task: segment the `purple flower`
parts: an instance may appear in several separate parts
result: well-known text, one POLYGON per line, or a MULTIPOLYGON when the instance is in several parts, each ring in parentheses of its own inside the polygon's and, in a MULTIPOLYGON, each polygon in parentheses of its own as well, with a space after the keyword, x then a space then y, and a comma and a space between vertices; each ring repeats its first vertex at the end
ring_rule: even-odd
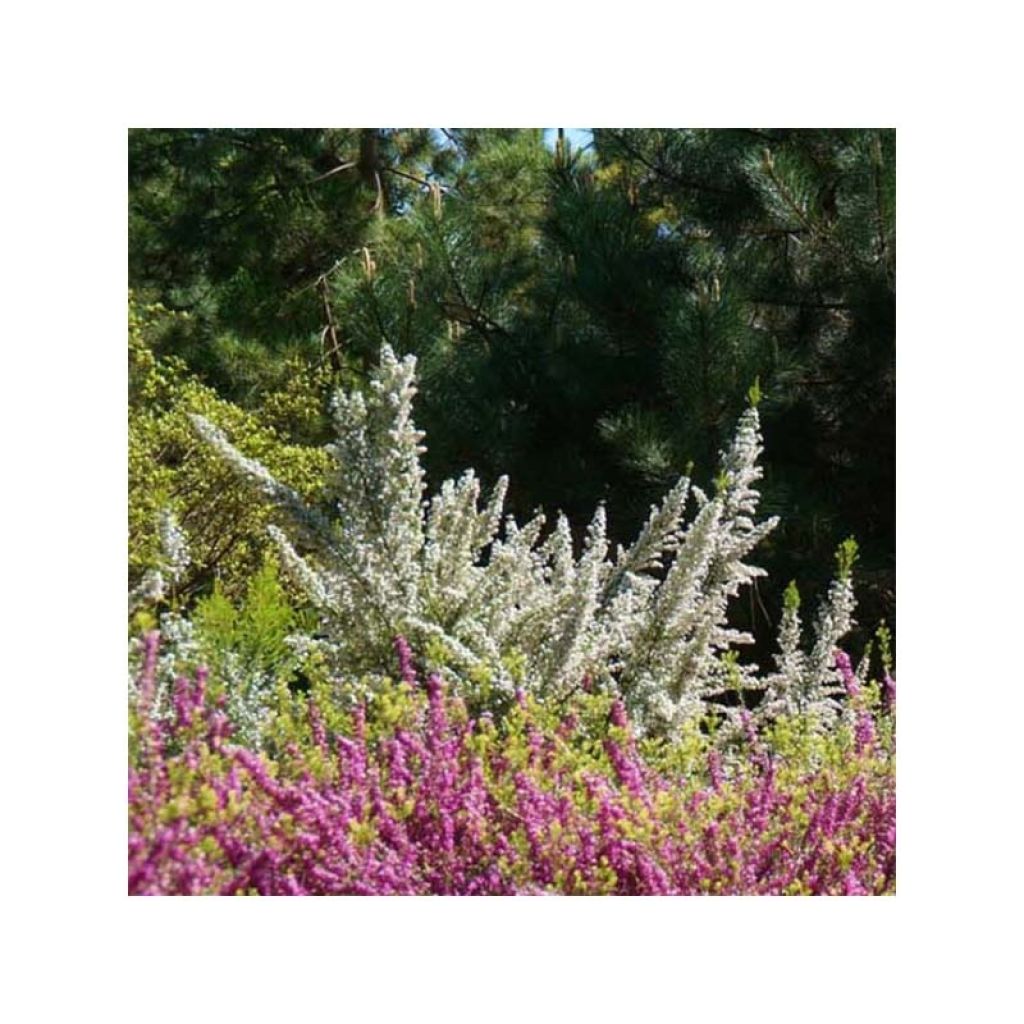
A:
POLYGON ((870 895, 870 891, 863 885, 855 871, 852 868, 846 875, 843 880, 843 895, 870 895))
POLYGON ((708 768, 713 788, 717 791, 721 788, 724 780, 721 763, 721 757, 717 750, 710 750, 707 757, 708 768))
POLYGON ((417 685, 417 676, 413 662, 413 653, 405 637, 401 635, 396 635, 393 642, 398 661, 400 677, 406 683, 413 686, 417 685))
POLYGON ((159 631, 154 630, 146 633, 143 639, 144 657, 139 687, 141 708, 148 710, 155 690, 155 679, 160 637, 159 631))
POLYGON ((896 697, 896 685, 895 680, 887 670, 883 678, 883 697, 886 708, 890 710, 895 707, 896 697))
MULTIPOLYGON (((175 687, 175 717, 160 727, 161 742, 133 749, 129 775, 128 892, 138 894, 260 893, 265 895, 599 893, 627 895, 802 892, 856 895, 891 891, 895 883, 895 799, 892 760, 881 747, 871 716, 862 712, 854 729, 863 760, 854 779, 842 770, 790 761, 777 775, 768 742, 724 768, 720 752, 707 755, 710 784, 654 762, 621 730, 594 737, 595 723, 567 730, 565 718, 527 704, 523 711, 488 729, 482 747, 465 708, 435 674, 423 690, 404 691, 409 710, 397 724, 360 705, 334 740, 337 762, 323 767, 323 707, 310 702, 310 728, 271 755, 223 743, 227 730, 223 708, 204 700, 203 676, 175 687)), ((612 731, 629 728, 624 706, 616 701, 607 720, 612 731)))
POLYGON ((855 731, 855 739, 856 749, 858 753, 862 753, 869 749, 873 745, 875 738, 874 720, 869 712, 865 711, 861 711, 858 716, 855 731))
POLYGON ((628 725, 628 721, 624 704, 619 700, 615 700, 612 705, 609 716, 610 723, 616 727, 625 729, 628 725))
POLYGON ((849 656, 842 650, 835 651, 835 666, 839 671, 843 681, 847 694, 850 698, 854 698, 858 696, 860 692, 860 685, 853 670, 849 656))

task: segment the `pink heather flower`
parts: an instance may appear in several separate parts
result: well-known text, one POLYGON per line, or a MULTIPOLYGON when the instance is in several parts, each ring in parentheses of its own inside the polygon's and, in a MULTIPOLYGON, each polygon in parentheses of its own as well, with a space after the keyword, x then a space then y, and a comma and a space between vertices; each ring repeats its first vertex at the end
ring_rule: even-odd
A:
POLYGON ((444 685, 441 677, 439 673, 434 672, 430 674, 427 680, 427 691, 432 705, 442 699, 444 694, 444 685))
POLYGON ((192 712, 194 708, 193 694, 190 680, 185 675, 176 679, 174 688, 173 705, 176 716, 176 722, 179 728, 187 728, 192 723, 192 712))
MULTIPOLYGON (((205 751, 218 748, 224 712, 203 703, 201 681, 179 683, 177 694, 181 715, 165 724, 165 744, 141 751, 129 766, 129 893, 178 894, 257 892, 264 895, 425 894, 507 895, 522 890, 589 893, 610 888, 615 894, 782 893, 796 880, 809 892, 858 894, 890 890, 895 878, 895 803, 891 773, 868 769, 851 782, 824 773, 776 780, 767 748, 726 776, 719 753, 707 755, 711 784, 680 791, 676 774, 659 775, 629 743, 610 745, 611 770, 583 769, 569 757, 550 757, 554 732, 565 723, 535 724, 528 732, 529 747, 541 754, 525 764, 504 747, 499 733, 481 756, 467 749, 469 729, 460 712, 450 724, 456 702, 436 675, 428 683, 429 713, 400 729, 356 714, 353 737, 336 737, 339 770, 314 777, 305 761, 311 746, 307 737, 274 756, 227 746, 226 757, 208 758, 205 751), (850 867, 840 867, 839 853, 858 850, 850 867), (679 793, 664 811, 655 795, 679 793), (710 799, 717 789, 729 799, 710 799)), ((621 728, 628 720, 621 704, 608 716, 621 728)))
POLYGON ((143 709, 148 709, 154 692, 157 658, 160 640, 160 635, 158 631, 154 630, 146 633, 143 639, 144 657, 142 670, 140 678, 140 702, 143 709))
POLYGON ((616 743, 609 739, 605 741, 605 748, 619 781, 636 796, 644 797, 646 790, 643 775, 635 759, 628 754, 616 743))
POLYGON ((843 886, 843 895, 870 895, 870 891, 865 887, 854 870, 850 869, 844 879, 843 886))
POLYGON ((207 681, 209 676, 209 667, 202 665, 196 669, 195 675, 196 685, 194 692, 193 698, 196 708, 201 708, 204 702, 207 681))
POLYGON ((713 788, 716 790, 720 789, 724 780, 721 765, 721 757, 717 750, 711 750, 708 754, 708 767, 713 788))
POLYGON ((860 685, 853 670, 849 656, 844 651, 838 650, 835 653, 835 666, 840 672, 848 696, 854 698, 858 696, 860 692, 860 685))
POLYGON ((398 661, 400 677, 405 682, 414 687, 417 683, 417 675, 414 667, 412 650, 404 636, 396 635, 393 642, 398 661))
POLYGON ((224 740, 231 737, 233 728, 227 716, 219 712, 215 712, 210 719, 210 742, 212 749, 217 750, 221 749, 224 740))
POLYGON ((621 728, 627 728, 628 721, 624 704, 619 700, 615 700, 611 707, 609 718, 612 725, 621 728))
POLYGON ((310 697, 307 704, 308 716, 314 745, 325 754, 329 754, 329 749, 327 741, 326 732, 320 712, 313 698, 310 697))
POLYGON ((886 708, 891 709, 895 707, 896 697, 896 686, 895 679, 886 671, 883 678, 883 697, 886 708))
POLYGON ((753 748, 757 746, 758 738, 757 728, 749 711, 745 709, 740 714, 740 718, 745 738, 748 744, 753 748))
POLYGON ((855 731, 855 737, 856 749, 858 753, 862 753, 870 748, 875 739, 874 721, 870 713, 866 711, 862 711, 858 716, 855 731))

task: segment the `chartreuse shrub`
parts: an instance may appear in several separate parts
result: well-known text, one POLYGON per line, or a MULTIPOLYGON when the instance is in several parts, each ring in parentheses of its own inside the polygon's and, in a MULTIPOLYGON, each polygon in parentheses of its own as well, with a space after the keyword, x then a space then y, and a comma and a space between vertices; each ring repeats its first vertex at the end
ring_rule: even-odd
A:
POLYGON ((807 727, 808 716, 781 717, 763 731, 746 715, 743 732, 723 749, 702 728, 688 728, 679 742, 637 741, 622 702, 614 695, 579 692, 559 708, 519 692, 503 718, 473 713, 436 673, 420 679, 405 641, 398 641, 399 679, 380 684, 372 701, 345 710, 319 682, 304 696, 280 689, 267 752, 238 744, 225 705, 205 671, 178 680, 166 720, 146 713, 155 687, 157 641, 150 635, 138 688, 129 778, 129 892, 141 894, 564 894, 887 893, 895 884, 894 706, 881 687, 864 685, 840 657, 850 719, 826 733, 807 727))
MULTIPOLYGON (((834 724, 840 679, 832 660, 834 649, 853 624, 852 552, 845 549, 839 571, 817 618, 812 650, 803 654, 801 625, 794 607, 783 620, 778 671, 769 675, 739 660, 737 648, 752 638, 728 626, 729 601, 764 572, 745 560, 777 520, 756 521, 761 445, 756 386, 720 466, 711 497, 683 476, 652 513, 631 547, 610 552, 603 506, 596 510, 578 556, 564 515, 546 536, 540 513, 523 527, 502 514, 508 482, 503 476, 481 506, 480 483, 471 470, 427 500, 420 432, 412 419, 416 364, 412 355, 400 360, 384 345, 367 393, 338 391, 334 401, 335 442, 325 449, 325 486, 317 508, 275 471, 229 421, 205 414, 191 416, 210 459, 220 458, 220 470, 252 483, 254 493, 280 510, 289 532, 270 524, 285 570, 318 613, 316 645, 335 676, 348 678, 378 675, 396 633, 408 636, 433 669, 443 666, 461 694, 507 702, 518 685, 544 699, 562 700, 588 682, 623 698, 640 730, 673 733, 701 718, 722 693, 766 689, 765 712, 774 715, 805 710, 826 727, 834 724)), ((738 729, 738 712, 730 712, 731 726, 738 729)))
POLYGON ((215 392, 189 374, 183 362, 171 356, 159 358, 153 349, 158 338, 183 316, 156 306, 140 307, 129 298, 129 582, 140 597, 134 611, 144 611, 142 626, 153 625, 157 606, 178 605, 209 589, 216 577, 227 594, 240 596, 248 579, 261 565, 267 546, 266 526, 273 516, 269 503, 258 500, 207 447, 197 442, 188 418, 192 413, 212 417, 225 425, 299 494, 311 495, 319 491, 328 459, 320 448, 287 443, 284 439, 302 428, 313 436, 322 417, 323 374, 297 364, 280 388, 261 397, 259 417, 218 397, 215 392), (168 512, 187 541, 189 562, 168 572, 166 525, 168 512), (165 584, 168 576, 176 576, 173 587, 160 586, 159 574, 165 584))
MULTIPOLYGON (((280 580, 277 562, 272 552, 267 552, 259 570, 249 579, 241 599, 231 600, 218 580, 211 594, 198 600, 188 618, 169 609, 159 616, 163 637, 146 712, 152 718, 168 720, 173 717, 174 684, 179 677, 202 669, 210 675, 210 694, 215 700, 224 695, 223 709, 231 724, 235 739, 256 749, 268 741, 266 727, 282 696, 301 682, 310 686, 310 676, 322 683, 326 678, 315 655, 306 657, 293 641, 295 632, 311 626, 309 613, 296 610, 280 580)), ((133 640, 129 666, 137 673, 143 664, 145 645, 133 640)), ((139 698, 136 685, 131 687, 132 700, 139 698)))

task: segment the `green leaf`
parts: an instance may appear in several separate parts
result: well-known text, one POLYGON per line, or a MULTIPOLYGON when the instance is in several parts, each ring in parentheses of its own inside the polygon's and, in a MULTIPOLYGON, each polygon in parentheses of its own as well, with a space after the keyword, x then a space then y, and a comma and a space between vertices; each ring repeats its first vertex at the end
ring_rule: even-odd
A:
POLYGON ((840 543, 836 553, 837 571, 840 579, 847 580, 851 577, 853 567, 859 556, 857 543, 852 536, 840 543))

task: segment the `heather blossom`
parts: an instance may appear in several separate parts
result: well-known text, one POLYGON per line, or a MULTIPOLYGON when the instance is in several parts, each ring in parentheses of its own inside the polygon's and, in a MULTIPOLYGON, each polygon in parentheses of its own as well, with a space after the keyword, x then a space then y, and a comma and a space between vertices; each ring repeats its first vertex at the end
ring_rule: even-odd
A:
POLYGON ((276 505, 289 528, 269 527, 286 569, 318 612, 317 635, 295 641, 326 656, 336 677, 377 680, 398 635, 412 639, 429 670, 444 669, 463 692, 483 683, 499 704, 520 687, 545 698, 561 699, 583 687, 620 695, 639 731, 674 732, 702 717, 718 694, 742 688, 767 690, 761 714, 773 716, 807 710, 828 726, 836 718, 834 649, 852 624, 853 595, 847 566, 831 587, 818 615, 815 641, 808 654, 800 650, 800 627, 795 611, 783 618, 779 672, 762 678, 756 665, 737 661, 734 649, 753 639, 728 625, 729 603, 764 572, 745 558, 776 525, 775 517, 757 522, 762 441, 756 404, 743 411, 731 444, 723 451, 713 496, 681 477, 651 514, 633 545, 611 552, 604 507, 596 509, 577 557, 568 520, 561 514, 545 537, 543 513, 523 525, 502 514, 508 482, 503 476, 482 503, 481 484, 471 469, 428 499, 421 459, 424 435, 413 423, 416 359, 400 359, 384 344, 366 395, 339 391, 334 400, 335 442, 326 449, 331 461, 322 510, 310 507, 259 464, 235 449, 220 429, 198 415, 192 418, 200 437, 276 505))
MULTIPOLYGON (((706 771, 685 775, 640 746, 622 702, 580 693, 572 715, 553 715, 528 696, 498 724, 489 716, 473 717, 440 675, 432 672, 422 689, 395 683, 382 717, 362 706, 341 716, 314 697, 295 697, 295 715, 276 753, 257 752, 237 743, 222 706, 202 674, 177 681, 171 719, 143 718, 129 768, 129 892, 141 894, 514 894, 885 893, 893 890, 895 871, 895 802, 888 732, 880 732, 829 767, 807 764, 798 750, 769 749, 767 737, 725 765, 721 752, 707 747, 706 771), (604 743, 596 748, 588 737, 604 721, 604 743)), ((150 639, 138 693, 150 693, 156 668, 156 642, 150 639)))

